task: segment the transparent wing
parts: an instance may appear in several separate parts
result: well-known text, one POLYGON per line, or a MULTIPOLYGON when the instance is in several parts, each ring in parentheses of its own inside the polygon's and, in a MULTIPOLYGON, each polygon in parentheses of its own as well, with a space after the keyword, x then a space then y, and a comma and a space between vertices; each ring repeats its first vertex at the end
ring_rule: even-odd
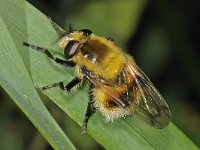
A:
POLYGON ((90 80, 94 85, 100 89, 114 101, 121 109, 125 109, 129 112, 135 115, 143 120, 149 124, 157 128, 162 128, 166 127, 169 123, 171 119, 171 115, 167 104, 164 99, 153 85, 149 79, 148 78, 137 65, 136 66, 134 62, 128 61, 131 63, 127 63, 127 65, 123 70, 117 81, 118 82, 114 81, 109 82, 104 80, 103 85, 101 79, 98 79, 101 77, 92 77, 90 72, 89 74, 88 72, 88 76, 90 80))
MULTIPOLYGON (((161 128, 166 127, 169 123, 171 119, 171 116, 169 108, 163 97, 160 94, 148 78, 142 71, 138 66, 129 64, 128 63, 127 72, 129 72, 128 76, 133 76, 134 78, 132 85, 133 92, 135 93, 134 90, 137 90, 139 96, 136 97, 136 100, 133 100, 132 104, 134 113, 135 114, 140 118, 147 122, 149 124, 157 128, 161 128)), ((130 87, 129 89, 129 94, 131 94, 130 87)))

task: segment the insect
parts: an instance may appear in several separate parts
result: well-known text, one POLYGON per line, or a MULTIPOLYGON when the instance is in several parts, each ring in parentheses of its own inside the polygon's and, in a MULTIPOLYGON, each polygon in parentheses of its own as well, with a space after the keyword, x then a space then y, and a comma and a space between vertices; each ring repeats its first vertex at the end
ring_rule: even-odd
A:
MULTIPOLYGON (((131 57, 114 44, 113 40, 109 38, 109 39, 95 35, 90 29, 82 29, 80 30, 75 30, 65 34, 59 41, 59 45, 64 51, 65 60, 60 59, 55 57, 46 49, 33 45, 24 42, 23 45, 40 51, 46 54, 51 59, 64 66, 75 67, 77 77, 76 77, 66 85, 61 81, 41 88, 42 91, 58 85, 62 90, 69 92, 82 84, 83 80, 88 80, 90 84, 89 95, 89 100, 81 132, 86 133, 87 125, 89 119, 96 111, 100 111, 107 121, 112 121, 131 114, 139 117, 149 124, 157 128, 163 128, 169 125, 171 117, 170 111, 168 105, 149 79, 137 65, 131 57)), ((55 23, 50 20, 57 32, 60 33, 60 31, 55 23)))

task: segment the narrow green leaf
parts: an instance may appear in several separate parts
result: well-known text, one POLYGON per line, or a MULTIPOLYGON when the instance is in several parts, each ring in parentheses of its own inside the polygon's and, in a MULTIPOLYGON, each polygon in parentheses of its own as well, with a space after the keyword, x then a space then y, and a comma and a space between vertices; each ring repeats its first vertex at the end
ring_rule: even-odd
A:
POLYGON ((55 149, 76 149, 49 113, 44 105, 40 99, 33 85, 30 77, 26 69, 24 64, 18 51, 22 51, 22 42, 26 35, 26 19, 25 14, 27 10, 25 8, 26 4, 25 1, 14 1, 10 0, 6 1, 5 0, 1 0, 0 11, 1 16, 0 17, 0 83, 2 87, 3 87, 13 100, 43 135, 48 141, 55 149))
MULTIPOLYGON (((124 119, 120 119, 112 123, 105 122, 99 111, 91 117, 88 126, 88 134, 89 134, 107 149, 170 149, 180 150, 187 149, 198 149, 172 122, 166 129, 156 129, 149 126, 137 119, 130 116, 124 119)), ((50 48, 50 51, 58 56, 58 54, 62 54, 61 50, 57 49, 57 46, 53 44, 58 40, 56 33, 51 26, 47 18, 32 6, 27 4, 25 9, 26 11, 26 26, 24 29, 20 28, 15 29, 23 40, 24 41, 41 46, 46 48, 50 48), (28 32, 28 40, 26 35, 28 32), (53 47, 55 50, 53 51, 53 47)), ((26 66, 31 74, 33 80, 36 87, 41 87, 48 84, 64 80, 68 83, 73 77, 73 71, 62 67, 56 64, 47 58, 42 54, 38 52, 31 49, 29 49, 30 55, 24 55, 27 54, 24 49, 20 49, 23 50, 21 53, 26 66)), ((53 88, 44 92, 50 98, 73 119, 79 124, 81 125, 84 118, 84 114, 86 110, 88 98, 88 90, 87 86, 85 86, 76 91, 69 93, 65 93, 58 88, 53 88)))

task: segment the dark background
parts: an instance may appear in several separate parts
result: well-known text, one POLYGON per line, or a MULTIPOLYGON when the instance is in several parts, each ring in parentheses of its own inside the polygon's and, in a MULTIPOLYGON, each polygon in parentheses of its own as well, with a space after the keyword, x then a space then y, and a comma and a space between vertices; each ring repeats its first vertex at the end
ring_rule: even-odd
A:
MULTIPOLYGON (((172 114, 172 121, 180 129, 196 144, 200 146, 200 80, 200 0, 161 0, 148 1, 144 0, 126 1, 126 3, 118 1, 100 1, 60 0, 29 0, 29 2, 46 15, 51 17, 56 23, 65 29, 67 20, 71 21, 74 28, 88 28, 98 35, 114 38, 116 44, 124 49, 133 56, 137 63, 149 77, 165 98, 170 107, 172 114)), ((6 93, 1 88, 0 93, 1 98, 0 105, 0 114, 1 118, 0 129, 1 137, 0 144, 3 149, 52 149, 25 116, 16 106, 6 93)), ((81 128, 69 118, 56 106, 47 100, 46 105, 52 114, 58 122, 64 129, 67 134, 78 149, 104 149, 99 145, 89 136, 82 136, 77 128, 81 128), (71 127, 67 129, 66 125, 71 127)), ((42 95, 44 99, 48 99, 42 95)))

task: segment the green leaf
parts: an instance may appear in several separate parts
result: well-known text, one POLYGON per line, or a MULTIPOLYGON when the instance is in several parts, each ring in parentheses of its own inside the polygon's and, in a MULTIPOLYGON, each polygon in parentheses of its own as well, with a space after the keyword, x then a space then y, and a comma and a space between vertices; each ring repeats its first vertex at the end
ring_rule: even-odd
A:
MULTIPOLYGON (((0 19, 0 76, 0 83, 1 85, 9 95, 12 99, 31 121, 35 126, 43 135, 52 146, 56 149, 76 149, 55 121, 47 110, 43 103, 39 97, 34 87, 30 77, 27 71, 20 55, 18 51, 24 52, 22 46, 22 41, 26 39, 26 32, 27 34, 26 27, 26 11, 28 11, 25 6, 27 6, 25 1, 14 1, 10 0, 6 1, 5 0, 1 0, 0 10, 1 14, 0 19)), ((27 52, 23 54, 28 54, 26 49, 27 52)))
MULTIPOLYGON (((27 3, 26 7, 22 6, 11 10, 20 11, 25 11, 25 20, 18 21, 9 19, 9 15, 3 19, 8 21, 7 27, 9 25, 13 26, 6 29, 10 31, 13 30, 16 35, 8 35, 8 38, 2 42, 1 46, 3 45, 5 49, 2 50, 6 56, 1 56, 1 61, 5 61, 1 64, 1 68, 5 67, 1 72, 1 83, 3 83, 5 89, 17 90, 20 90, 19 85, 23 84, 23 90, 24 90, 20 96, 23 100, 26 100, 23 105, 27 108, 34 103, 39 102, 39 98, 33 98, 33 92, 35 96, 35 89, 31 88, 31 95, 29 90, 30 88, 24 85, 30 84, 30 80, 27 80, 23 75, 23 82, 21 75, 22 73, 28 76, 18 54, 13 51, 18 49, 29 72, 36 87, 41 87, 56 82, 64 80, 64 81, 68 82, 74 77, 73 70, 64 68, 56 64, 50 60, 43 54, 32 49, 26 49, 21 46, 22 40, 42 47, 49 48, 52 53, 58 56, 62 55, 62 50, 58 49, 54 44, 58 39, 56 33, 46 17, 33 7, 27 3), (13 78, 6 80, 8 76, 16 76, 18 83, 14 82, 15 86, 9 85, 14 81, 13 78), (18 62, 11 62, 17 57, 18 62), (10 67, 2 65, 9 63, 10 67), (11 39, 15 39, 15 44, 11 39), (16 43, 17 47, 13 47, 16 43), (26 97, 22 97, 24 93, 26 97)), ((98 111, 97 113, 92 116, 88 124, 88 133, 107 149, 177 149, 175 150, 182 149, 198 149, 172 122, 166 129, 156 129, 147 125, 143 122, 131 116, 127 117, 124 119, 120 119, 112 123, 106 122, 98 111)), ((53 88, 46 91, 43 93, 46 95, 74 120, 80 125, 81 125, 84 118, 84 114, 86 110, 88 99, 88 89, 87 85, 82 87, 78 91, 74 91, 70 93, 65 93, 58 88, 53 88)), ((44 111, 43 105, 33 110, 44 111)), ((51 143, 62 140, 51 138, 55 140, 49 140, 51 143)), ((55 133, 56 129, 50 132, 55 133)), ((8 8, 9 4, 5 3, 5 4, 8 8)), ((51 122, 49 121, 49 126, 51 126, 51 122)), ((3 28, 6 28, 5 24, 3 28)), ((21 109, 25 112, 25 110, 21 109)))

